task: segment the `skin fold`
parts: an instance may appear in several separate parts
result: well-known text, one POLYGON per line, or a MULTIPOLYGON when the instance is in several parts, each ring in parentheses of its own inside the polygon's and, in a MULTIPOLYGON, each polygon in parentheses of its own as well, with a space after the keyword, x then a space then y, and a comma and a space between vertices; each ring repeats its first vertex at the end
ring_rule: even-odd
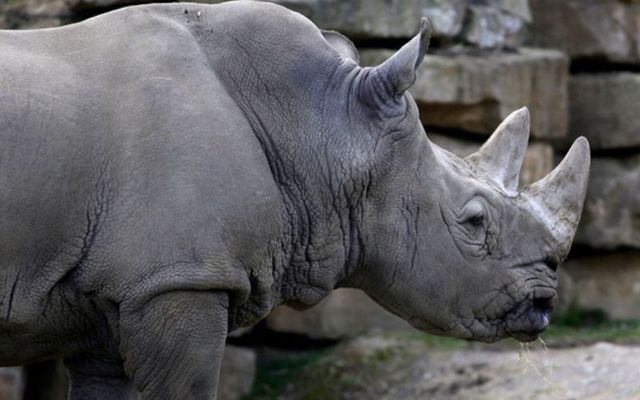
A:
POLYGON ((301 15, 267 3, 240 1, 219 5, 179 4, 130 7, 62 28, 27 31, 0 31, 0 281, 0 365, 14 365, 63 357, 71 378, 70 399, 214 399, 226 336, 229 330, 254 324, 281 303, 303 308, 314 305, 336 287, 357 287, 423 332, 491 342, 509 336, 532 341, 546 327, 556 294, 555 268, 567 255, 581 213, 589 166, 589 148, 585 138, 578 139, 559 167, 541 181, 518 191, 517 180, 528 138, 529 113, 525 108, 512 113, 477 153, 463 160, 431 143, 419 122, 417 108, 408 91, 426 51, 431 30, 424 19, 416 36, 388 60, 376 68, 360 68, 355 47, 339 33, 321 31, 301 15))

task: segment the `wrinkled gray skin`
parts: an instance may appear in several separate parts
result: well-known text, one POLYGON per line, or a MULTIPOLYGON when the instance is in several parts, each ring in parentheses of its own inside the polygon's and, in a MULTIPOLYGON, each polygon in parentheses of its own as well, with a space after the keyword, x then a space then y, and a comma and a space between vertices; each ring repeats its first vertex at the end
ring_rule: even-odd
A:
POLYGON ((142 6, 120 10, 68 27, 22 32, 0 31, 0 363, 12 365, 63 356, 72 378, 71 399, 120 399, 138 391, 144 399, 213 399, 227 331, 257 322, 279 303, 305 308, 318 302, 335 287, 358 287, 420 330, 463 338, 492 341, 508 336, 531 341, 546 327, 555 295, 555 268, 567 254, 581 211, 589 162, 588 143, 579 138, 562 164, 545 179, 518 193, 515 187, 528 136, 528 112, 523 108, 510 116, 480 151, 464 161, 430 143, 419 122, 416 105, 405 91, 412 84, 430 38, 426 20, 418 35, 378 68, 359 68, 354 47, 338 33, 322 32, 303 17, 278 6, 240 1, 213 6, 188 4, 142 6))

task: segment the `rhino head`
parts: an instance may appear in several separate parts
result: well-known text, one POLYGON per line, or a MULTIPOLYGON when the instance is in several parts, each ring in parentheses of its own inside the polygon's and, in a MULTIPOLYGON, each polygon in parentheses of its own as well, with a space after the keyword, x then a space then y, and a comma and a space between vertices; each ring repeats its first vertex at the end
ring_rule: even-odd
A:
POLYGON ((384 63, 374 68, 365 68, 359 90, 361 100, 385 127, 393 155, 384 162, 384 174, 378 183, 379 191, 371 190, 363 221, 364 236, 370 245, 362 267, 350 280, 350 286, 358 286, 385 308, 409 321, 415 328, 432 333, 482 341, 493 341, 506 337, 514 337, 522 341, 534 340, 547 327, 556 296, 556 268, 567 257, 580 217, 585 196, 590 160, 589 144, 585 138, 577 139, 562 162, 545 178, 519 190, 518 180, 529 136, 529 111, 524 107, 506 118, 479 151, 465 158, 460 158, 430 142, 419 121, 415 102, 406 91, 414 81, 416 70, 427 48, 430 34, 428 22, 423 19, 420 33, 384 63))

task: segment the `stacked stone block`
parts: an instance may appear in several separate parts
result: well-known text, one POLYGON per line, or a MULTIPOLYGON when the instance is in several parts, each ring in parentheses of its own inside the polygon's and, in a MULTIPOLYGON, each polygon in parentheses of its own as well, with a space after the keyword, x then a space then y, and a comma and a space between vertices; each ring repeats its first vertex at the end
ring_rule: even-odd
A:
POLYGON ((562 297, 566 307, 571 305, 604 310, 611 318, 626 319, 640 319, 640 0, 593 0, 575 1, 531 0, 533 20, 530 31, 529 44, 558 49, 570 56, 572 73, 569 79, 570 138, 585 135, 591 143, 593 156, 588 194, 581 223, 575 239, 575 258, 566 263, 563 273, 562 297))

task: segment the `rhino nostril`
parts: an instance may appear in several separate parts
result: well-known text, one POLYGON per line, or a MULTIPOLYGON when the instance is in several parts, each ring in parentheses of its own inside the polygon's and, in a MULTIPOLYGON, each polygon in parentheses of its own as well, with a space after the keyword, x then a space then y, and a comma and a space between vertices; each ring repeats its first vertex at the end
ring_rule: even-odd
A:
POLYGON ((539 311, 543 313, 550 313, 553 309, 553 297, 537 297, 539 298, 534 298, 532 301, 532 306, 539 311))

